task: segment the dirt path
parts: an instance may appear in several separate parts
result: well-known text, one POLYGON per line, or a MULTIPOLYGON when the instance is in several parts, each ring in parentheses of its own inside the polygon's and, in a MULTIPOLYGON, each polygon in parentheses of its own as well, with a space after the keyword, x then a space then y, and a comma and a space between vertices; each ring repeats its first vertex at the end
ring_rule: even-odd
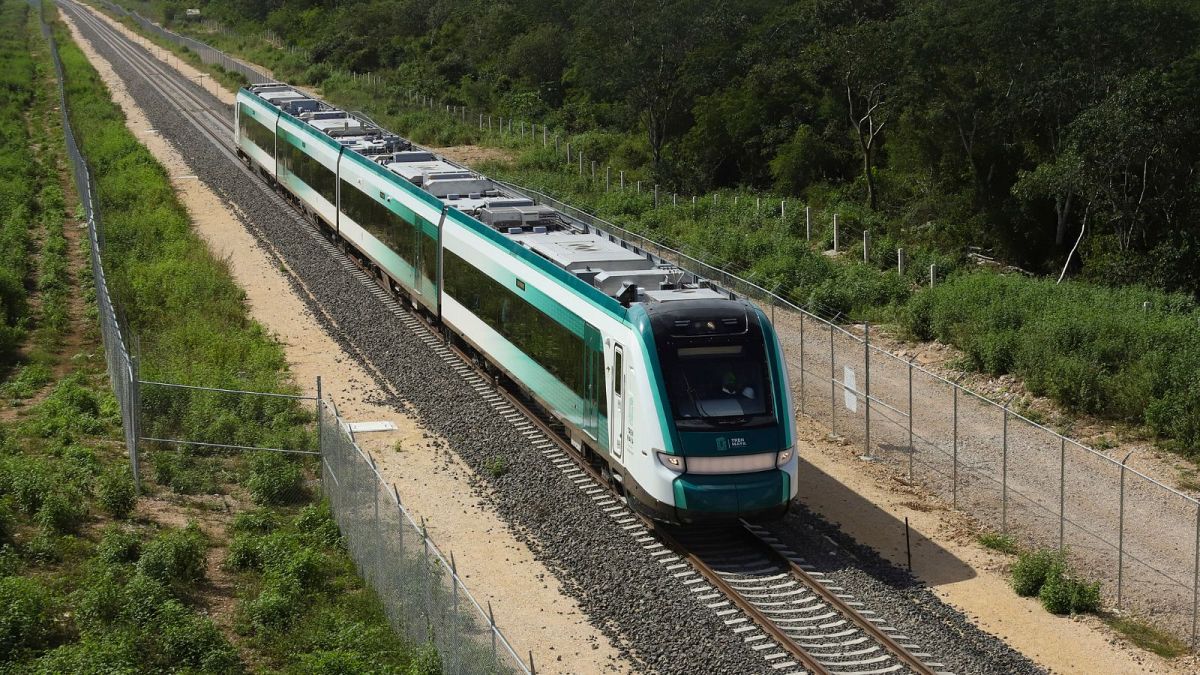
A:
MULTIPOLYGON (((1050 616, 1033 600, 1018 598, 1006 584, 1003 557, 972 543, 969 521, 935 496, 897 481, 892 469, 860 461, 854 448, 827 442, 828 429, 806 420, 799 429, 804 467, 800 497, 808 505, 893 561, 903 562, 903 520, 908 516, 915 532, 914 569, 945 601, 969 614, 982 628, 998 635, 1042 665, 1057 672, 1189 672, 1195 662, 1168 662, 1119 642, 1108 629, 1094 619, 1073 619, 1050 616)), ((288 285, 269 264, 244 258, 262 256, 258 249, 226 240, 235 272, 248 293, 256 316, 286 343, 299 381, 323 372, 327 391, 335 392, 346 415, 354 419, 390 419, 402 428, 399 432, 363 437, 389 475, 394 475, 410 508, 434 516, 430 528, 446 547, 464 551, 454 540, 473 524, 479 527, 467 537, 489 542, 508 557, 529 554, 494 521, 489 524, 463 479, 469 471, 446 453, 437 451, 438 441, 425 438, 416 422, 363 402, 370 391, 366 374, 345 366, 350 359, 322 363, 322 358, 338 351, 300 311, 271 313, 271 307, 260 307, 254 298, 265 297, 269 306, 288 293, 288 285), (451 504, 428 499, 423 505, 419 498, 436 494, 451 495, 451 504), (314 331, 321 339, 310 343, 314 331)), ((826 421, 830 420, 828 337, 816 334, 814 322, 808 322, 805 343, 807 376, 805 390, 809 412, 826 421)), ((996 441, 987 406, 960 400, 962 463, 970 467, 988 466, 989 460, 972 458, 969 453, 993 454, 994 447, 964 439, 979 438, 996 441)), ((927 387, 930 391, 916 391, 914 407, 932 430, 923 432, 930 457, 950 441, 948 388, 927 387)), ((906 372, 898 369, 876 377, 871 394, 897 407, 907 401, 906 372)), ((1047 476, 1057 485, 1057 452, 1044 462, 1022 457, 1029 490, 1036 490, 1047 476)), ((232 218, 203 206, 192 210, 215 217, 219 224, 198 224, 223 237, 247 236, 232 218)), ((777 320, 790 358, 795 362, 799 353, 799 321, 782 313, 777 320)), ((834 365, 840 380, 842 365, 854 367, 861 376, 860 350, 839 337, 834 365)), ((495 158, 476 154, 473 148, 438 148, 448 157, 468 163, 495 158)), ((527 634, 533 644, 563 637, 537 628, 533 620, 527 634)), ((469 579, 486 582, 488 569, 473 568, 482 562, 466 555, 469 579)), ((839 409, 839 433, 846 434, 848 421, 862 427, 862 406, 855 417, 839 409)), ((875 440, 894 446, 907 440, 895 432, 876 432, 875 440)), ((512 612, 529 603, 520 596, 500 605, 512 612)), ((519 566, 502 568, 505 575, 537 565, 523 560, 519 566)), ((592 659, 577 664, 581 672, 595 668, 592 659)), ((543 583, 535 580, 521 585, 536 591, 543 583)), ((502 619, 512 638, 521 635, 502 619)), ((799 388, 799 371, 793 368, 793 383, 799 388)), ((196 73, 188 64, 180 64, 185 73, 196 73)), ((561 607, 574 606, 560 595, 561 607)))
POLYGON ((470 484, 471 472, 412 416, 371 402, 384 398, 371 377, 325 333, 293 291, 277 265, 262 251, 234 212, 197 178, 171 145, 152 129, 112 69, 75 30, 68 17, 61 15, 124 111, 128 127, 167 169, 196 229, 217 257, 228 261, 235 280, 246 293, 251 315, 283 344, 295 380, 310 391, 320 375, 325 393, 335 402, 342 416, 352 421, 392 421, 396 431, 358 434, 359 443, 375 456, 385 476, 397 486, 407 509, 417 518, 425 517, 431 536, 445 552, 454 551, 459 571, 477 600, 493 604, 500 627, 519 653, 533 652, 540 673, 625 672, 630 670, 604 635, 591 627, 575 601, 564 594, 556 579, 483 503, 470 484))
POLYGON ((1125 643, 1096 617, 1057 617, 1046 612, 1035 598, 1021 598, 1010 589, 1005 572, 1011 557, 986 549, 974 541, 974 523, 925 490, 904 484, 890 468, 861 460, 857 448, 828 440, 827 428, 803 418, 798 429, 801 463, 799 490, 804 503, 862 543, 868 544, 894 563, 903 567, 907 560, 904 525, 906 517, 911 525, 913 573, 927 583, 941 599, 963 612, 981 628, 1004 639, 1009 645, 1055 673, 1194 673, 1200 664, 1195 657, 1169 661, 1125 643))
MULTIPOLYGON (((954 387, 914 367, 912 380, 913 480, 979 521, 985 527, 998 531, 1005 527, 1026 543, 1058 547, 1061 511, 1066 515, 1062 535, 1073 560, 1090 577, 1102 581, 1106 598, 1115 600, 1118 563, 1120 470, 1118 464, 1071 442, 1062 443, 1055 434, 1011 417, 1006 433, 1002 408, 960 392, 955 402, 954 387)), ((1190 631, 1197 506, 1131 471, 1126 475, 1123 591, 1126 607, 1182 634, 1190 631)), ((866 404, 860 394, 851 411, 841 384, 853 377, 860 393, 866 386, 863 345, 845 332, 809 318, 802 320, 794 311, 775 310, 775 323, 786 353, 797 405, 807 414, 860 449, 864 446, 866 404), (838 382, 831 392, 831 374, 838 382)), ((904 360, 873 351, 871 357, 871 454, 906 476, 910 457, 908 429, 909 391, 908 368, 904 360)), ((1130 466, 1137 470, 1147 465, 1144 457, 1135 456, 1130 466)), ((850 326, 851 334, 862 336, 862 327, 850 326)))

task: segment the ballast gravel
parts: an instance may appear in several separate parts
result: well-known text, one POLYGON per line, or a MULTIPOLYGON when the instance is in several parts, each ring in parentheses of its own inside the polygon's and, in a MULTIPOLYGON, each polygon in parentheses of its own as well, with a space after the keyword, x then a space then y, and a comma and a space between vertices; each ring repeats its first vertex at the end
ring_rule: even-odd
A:
POLYGON ((785 519, 769 526, 770 531, 792 550, 799 552, 816 571, 825 572, 828 584, 842 587, 866 608, 874 610, 887 624, 896 628, 924 651, 933 654, 930 660, 945 664, 940 670, 962 675, 1008 675, 1041 674, 1047 672, 1000 640, 978 628, 958 611, 943 602, 924 584, 914 578, 909 571, 886 560, 870 547, 862 545, 823 518, 797 502, 785 519))
MULTIPOLYGON (((414 411, 429 429, 445 438, 450 448, 490 485, 491 505, 588 613, 592 624, 609 636, 638 670, 665 673, 765 673, 773 670, 690 591, 671 575, 530 444, 526 437, 494 413, 491 407, 310 236, 301 217, 269 197, 269 189, 226 156, 85 23, 79 29, 107 59, 159 133, 177 149, 200 180, 235 205, 250 232, 296 276, 290 281, 313 315, 347 352, 381 375, 400 397, 391 404, 414 411), (485 466, 499 458, 508 470, 497 478, 485 466)), ((800 507, 774 532, 800 552, 829 550, 828 536, 855 555, 821 557, 822 566, 851 594, 889 620, 955 673, 1041 673, 1040 669, 999 640, 983 632, 904 573, 800 507)), ((174 78, 231 118, 233 111, 181 76, 174 78)))
MULTIPOLYGON (((365 355, 404 400, 391 402, 418 413, 426 427, 447 439, 451 449, 494 487, 493 507, 540 559, 558 575, 566 591, 577 598, 595 626, 611 637, 638 670, 666 673, 760 673, 770 670, 763 658, 724 626, 721 620, 676 579, 536 450, 520 432, 493 412, 492 408, 301 228, 307 227, 291 210, 283 210, 265 196, 263 183, 249 178, 203 135, 84 23, 79 28, 124 81, 129 92, 160 134, 184 156, 190 168, 204 183, 238 207, 256 237, 266 237, 303 285, 300 295, 348 353, 365 355), (499 457, 508 471, 494 479, 484 466, 499 457)), ((504 608, 497 608, 502 629, 504 608)))

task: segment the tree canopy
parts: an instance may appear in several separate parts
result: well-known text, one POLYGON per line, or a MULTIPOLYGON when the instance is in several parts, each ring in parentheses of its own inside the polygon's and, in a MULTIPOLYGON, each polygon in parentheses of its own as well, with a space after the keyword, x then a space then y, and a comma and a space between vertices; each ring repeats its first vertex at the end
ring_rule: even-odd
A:
POLYGON ((1200 244, 1200 6, 1191 0, 807 0, 799 2, 704 0, 339 0, 209 0, 203 13, 237 27, 269 28, 311 51, 314 63, 359 71, 393 71, 426 93, 452 103, 626 135, 660 182, 693 192, 732 186, 771 188, 818 203, 856 203, 891 234, 958 249, 971 245, 989 249, 1015 264, 1042 271, 1057 270, 1080 241, 1071 269, 1103 282, 1144 282, 1169 290, 1200 291, 1200 276, 1192 259, 1200 244))

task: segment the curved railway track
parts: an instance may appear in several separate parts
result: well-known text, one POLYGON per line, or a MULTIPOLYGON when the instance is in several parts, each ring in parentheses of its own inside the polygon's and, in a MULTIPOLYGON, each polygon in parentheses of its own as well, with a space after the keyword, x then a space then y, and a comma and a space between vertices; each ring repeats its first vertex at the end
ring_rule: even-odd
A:
MULTIPOLYGON (((762 527, 745 523, 727 529, 702 531, 663 527, 629 510, 618 490, 554 428, 556 423, 486 366, 468 347, 457 345, 388 289, 358 261, 324 236, 300 207, 271 188, 239 159, 232 144, 231 111, 196 92, 197 85, 101 20, 70 2, 58 3, 75 21, 88 26, 221 151, 260 186, 265 197, 280 207, 290 206, 295 223, 343 266, 477 392, 500 415, 530 439, 533 445, 658 562, 665 572, 684 584, 736 634, 762 655, 770 672, 783 674, 868 675, 899 673, 933 675, 942 664, 925 660, 931 657, 872 611, 822 580, 823 574, 812 570, 797 553, 787 548, 762 527)), ((384 384, 386 380, 363 353, 356 355, 384 384)), ((256 238, 270 248, 269 241, 260 230, 256 238)), ((270 253, 282 261, 277 250, 270 253)))

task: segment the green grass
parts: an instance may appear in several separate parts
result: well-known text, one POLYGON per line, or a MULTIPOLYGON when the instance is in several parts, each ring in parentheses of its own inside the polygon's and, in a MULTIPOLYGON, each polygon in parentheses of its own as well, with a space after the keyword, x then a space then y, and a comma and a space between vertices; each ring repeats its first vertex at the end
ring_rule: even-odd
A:
POLYGON ((1189 456, 1200 441, 1200 389, 1195 388, 1194 374, 1200 365, 1200 311, 1190 296, 1166 294, 1139 287, 1114 289, 1074 282, 1065 283, 980 272, 958 275, 914 297, 900 314, 903 327, 916 339, 945 341, 963 349, 975 369, 994 374, 1012 373, 1020 376, 1032 394, 1048 397, 1068 410, 1144 425, 1189 456))
POLYGON ((976 539, 979 543, 987 548, 1003 553, 1011 555, 1016 555, 1022 550, 1013 536, 991 532, 986 532, 979 535, 976 539))
MULTIPOLYGON (((30 147, 29 111, 34 101, 34 63, 26 48, 24 30, 0 33, 0 61, 5 65, 0 71, 0 195, 0 376, 11 367, 27 330, 29 317, 28 296, 31 271, 29 259, 32 248, 30 233, 37 216, 35 181, 37 169, 30 147)), ((5 25, 17 25, 24 20, 25 9, 5 5, 1 19, 5 25)))
POLYGON ((1107 625, 1140 648, 1147 650, 1165 658, 1171 659, 1186 655, 1190 652, 1189 646, 1169 632, 1161 629, 1150 623, 1136 617, 1125 617, 1113 615, 1107 615, 1102 618, 1107 625))
MULTIPOLYGON (((377 600, 358 576, 326 505, 308 504, 311 494, 293 489, 313 471, 305 462, 217 454, 189 456, 193 463, 175 468, 190 481, 205 475, 214 490, 245 496, 253 491, 273 506, 233 517, 148 479, 145 487, 158 493, 157 508, 204 521, 207 525, 166 526, 138 510, 129 479, 117 406, 109 387, 97 334, 91 331, 68 376, 57 382, 42 401, 23 408, 17 422, 0 423, 0 672, 440 672, 438 654, 396 638, 377 600), (255 550, 257 561, 236 571, 237 616, 211 617, 200 609, 213 584, 207 558, 231 536, 230 551, 255 550)), ((127 132, 99 80, 60 26, 56 26, 82 146, 93 162, 109 229, 110 280, 120 285, 120 299, 141 330, 166 337, 143 351, 146 367, 161 376, 178 375, 184 363, 286 390, 289 386, 279 347, 250 322, 227 272, 189 231, 162 171, 127 132), (182 335, 210 311, 216 322, 189 342, 182 335), (194 294, 190 306, 164 285, 168 281, 194 294)), ((278 420, 263 421, 261 406, 168 396, 171 412, 202 420, 175 430, 213 430, 203 416, 220 415, 220 426, 267 425, 267 430, 249 438, 303 443, 305 415, 286 408, 273 411, 278 420)), ((46 65, 49 55, 27 2, 0 0, 0 36, 20 35, 22 49, 46 65)))

